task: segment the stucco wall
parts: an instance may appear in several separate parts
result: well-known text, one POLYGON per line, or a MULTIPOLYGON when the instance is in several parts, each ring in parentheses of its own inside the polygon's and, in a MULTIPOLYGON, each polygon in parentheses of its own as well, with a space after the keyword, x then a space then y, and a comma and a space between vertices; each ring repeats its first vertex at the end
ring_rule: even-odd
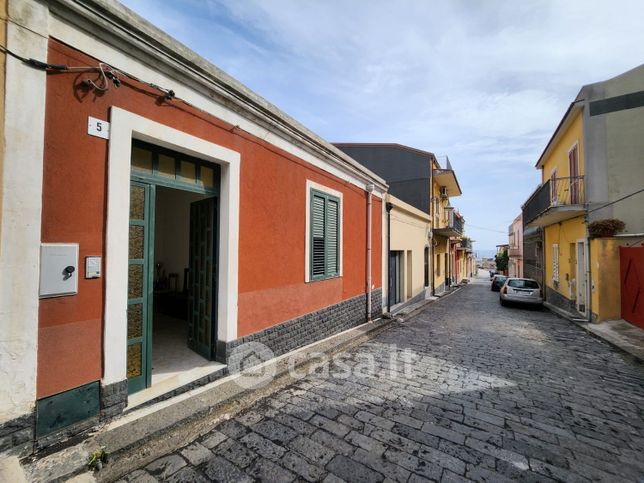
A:
MULTIPOLYGON (((595 203, 594 207, 620 198, 641 189, 644 176, 644 137, 642 133, 644 126, 644 106, 592 116, 585 112, 585 135, 588 145, 589 201, 595 203)), ((644 64, 612 79, 585 87, 581 92, 588 102, 644 91, 644 64)), ((589 214, 590 221, 606 218, 618 218, 626 223, 625 233, 644 233, 644 212, 641 208, 644 203, 644 194, 640 194, 589 214)))
POLYGON ((592 312, 596 321, 620 319, 621 315, 620 265, 619 252, 620 240, 613 238, 602 238, 590 240, 590 259, 592 275, 591 293, 592 301, 592 312))
MULTIPOLYGON (((45 73, 30 67, 12 57, 6 57, 5 65, 4 127, 1 184, 0 271, 2 275, 0 286, 0 422, 30 413, 34 404, 36 388, 36 357, 38 310, 38 283, 37 272, 39 263, 43 141, 45 89, 45 73)), ((41 59, 46 58, 47 9, 40 1, 12 0, 7 6, 10 22, 6 24, 6 47, 19 55, 41 59)))
MULTIPOLYGON (((0 52, 0 213, 2 213, 2 175, 4 160, 4 116, 5 94, 5 81, 6 55, 4 52, 0 52)), ((6 45, 7 9, 7 0, 0 0, 0 45, 6 45)), ((1 235, 2 225, 0 222, 0 233, 1 235)))
POLYGON ((575 298, 573 280, 576 276, 574 267, 571 267, 571 261, 575 256, 571 251, 570 244, 586 238, 586 230, 583 217, 578 217, 545 227, 544 257, 545 273, 545 284, 563 296, 570 300, 575 298), (553 244, 559 244, 559 281, 558 286, 553 282, 553 244))
POLYGON ((391 231, 390 250, 395 251, 399 250, 405 252, 403 266, 405 267, 404 286, 403 294, 405 295, 404 300, 412 298, 425 291, 425 274, 424 253, 425 247, 429 246, 428 240, 429 226, 429 216, 398 199, 388 195, 387 199, 394 205, 391 214, 391 231), (408 277, 408 270, 411 266, 411 281, 408 277))
MULTIPOLYGON (((240 337, 364 293, 366 286, 366 192, 240 129, 180 102, 160 103, 158 91, 132 80, 99 96, 84 89, 80 83, 86 76, 74 74, 50 74, 47 79, 45 179, 43 186, 42 242, 80 241, 80 257, 105 254, 105 210, 107 141, 87 135, 87 116, 107 119, 110 106, 116 106, 239 152, 241 156, 241 173, 239 226, 238 321, 237 335, 240 337), (344 271, 342 277, 319 282, 305 283, 305 224, 307 179, 343 193, 342 215, 344 219, 343 243, 344 271)), ((87 281, 81 278, 77 296, 43 300, 40 306, 40 331, 38 357, 38 396, 42 397, 101 377, 102 317, 105 278, 87 281), (74 352, 74 358, 60 357, 74 352)), ((373 215, 373 286, 381 287, 381 223, 382 201, 374 196, 373 215)), ((52 39, 49 45, 49 62, 73 65, 93 65, 95 60, 52 39)))
POLYGON ((583 128, 582 114, 580 110, 575 116, 568 127, 566 131, 552 149, 550 156, 544 161, 542 169, 542 182, 546 182, 551 176, 553 169, 556 169, 558 178, 569 177, 570 173, 568 155, 573 146, 578 142, 579 174, 584 176, 584 145, 582 133, 583 128))
POLYGON ((434 235, 435 246, 434 247, 434 285, 436 292, 440 292, 440 287, 445 285, 446 271, 447 269, 445 259, 445 255, 448 251, 449 238, 441 236, 434 235))

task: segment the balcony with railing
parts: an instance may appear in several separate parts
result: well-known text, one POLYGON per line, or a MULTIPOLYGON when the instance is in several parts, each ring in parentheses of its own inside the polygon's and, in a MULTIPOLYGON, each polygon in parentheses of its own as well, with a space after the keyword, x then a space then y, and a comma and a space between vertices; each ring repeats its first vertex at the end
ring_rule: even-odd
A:
POLYGON ((584 213, 585 196, 583 175, 578 177, 554 178, 547 181, 537 188, 523 206, 523 219, 525 227, 545 226, 576 217, 584 213))
POLYGON ((473 248, 471 239, 467 238, 462 238, 464 239, 460 240, 459 245, 456 250, 463 250, 467 252, 472 252, 473 248))
POLYGON ((463 235, 463 219, 459 214, 455 212, 453 207, 447 207, 445 210, 445 215, 440 224, 434 228, 434 233, 438 235, 449 237, 457 237, 463 235))
POLYGON ((519 247, 514 247, 510 246, 508 250, 508 256, 511 258, 521 258, 522 256, 522 249, 519 247))

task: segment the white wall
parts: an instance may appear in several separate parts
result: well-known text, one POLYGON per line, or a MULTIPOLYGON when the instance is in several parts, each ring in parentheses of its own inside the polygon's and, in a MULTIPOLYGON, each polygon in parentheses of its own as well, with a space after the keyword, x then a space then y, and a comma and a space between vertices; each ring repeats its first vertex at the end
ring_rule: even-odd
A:
MULTIPOLYGON (((36 396, 36 372, 38 329, 38 304, 43 157, 44 121, 46 72, 29 67, 13 57, 6 56, 5 146, 0 176, 1 213, 0 218, 0 314, 0 423, 24 415, 33 409, 36 396)), ((38 1, 12 0, 8 4, 8 11, 11 22, 7 22, 7 48, 21 56, 47 59, 47 43, 48 9, 38 1)))

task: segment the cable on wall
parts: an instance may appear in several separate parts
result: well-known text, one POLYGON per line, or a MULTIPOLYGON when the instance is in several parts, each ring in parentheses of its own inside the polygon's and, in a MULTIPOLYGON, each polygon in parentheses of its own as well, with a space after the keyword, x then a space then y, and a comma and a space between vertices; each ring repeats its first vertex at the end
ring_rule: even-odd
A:
POLYGON ((0 46, 0 51, 26 64, 33 68, 44 71, 68 72, 75 71, 88 71, 86 72, 97 71, 100 75, 100 81, 98 83, 91 79, 87 79, 83 82, 91 88, 102 93, 108 91, 111 85, 110 82, 117 88, 121 86, 121 80, 119 76, 126 77, 141 83, 145 84, 162 93, 165 100, 169 101, 175 98, 175 92, 171 89, 167 89, 150 82, 144 81, 131 74, 116 69, 108 64, 101 62, 96 66, 71 66, 64 64, 52 64, 40 61, 36 59, 23 57, 8 49, 4 46, 0 46))

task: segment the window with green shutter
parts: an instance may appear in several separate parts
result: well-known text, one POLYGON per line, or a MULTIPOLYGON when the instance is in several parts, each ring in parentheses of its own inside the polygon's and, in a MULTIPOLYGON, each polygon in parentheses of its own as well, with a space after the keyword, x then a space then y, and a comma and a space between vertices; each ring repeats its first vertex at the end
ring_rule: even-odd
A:
POLYGON ((339 276, 340 257, 340 200, 336 197, 323 192, 312 189, 310 207, 310 280, 319 280, 339 276))

